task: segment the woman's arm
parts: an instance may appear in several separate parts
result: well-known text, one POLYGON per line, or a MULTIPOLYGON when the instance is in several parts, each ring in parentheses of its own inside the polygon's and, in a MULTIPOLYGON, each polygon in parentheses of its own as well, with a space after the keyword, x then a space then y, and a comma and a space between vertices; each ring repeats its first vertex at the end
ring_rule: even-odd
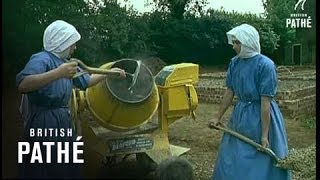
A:
POLYGON ((228 108, 231 104, 234 96, 234 92, 229 88, 227 88, 223 97, 221 106, 220 107, 216 117, 217 117, 219 121, 220 121, 220 120, 228 108))
POLYGON ((90 76, 90 78, 89 82, 88 87, 91 87, 95 85, 107 77, 106 75, 96 74, 94 74, 90 76))
POLYGON ((59 78, 58 71, 57 69, 53 69, 53 70, 43 73, 39 74, 31 75, 25 77, 21 82, 18 87, 19 92, 22 93, 27 93, 38 89, 42 87, 59 78))
POLYGON ((209 124, 210 127, 214 125, 214 126, 220 123, 222 117, 228 108, 231 104, 234 96, 234 93, 232 89, 228 88, 227 88, 223 97, 222 102, 218 111, 213 118, 209 124))
POLYGON ((72 62, 68 63, 64 63, 57 68, 40 74, 35 74, 26 76, 20 83, 18 87, 19 92, 23 93, 27 93, 38 89, 60 78, 72 78, 73 76, 76 72, 77 63, 75 62, 72 62))
MULTIPOLYGON (((89 82, 88 87, 91 87, 97 84, 101 81, 104 80, 107 76, 108 75, 100 74, 94 74, 90 76, 90 78, 89 82)), ((116 76, 120 78, 125 78, 126 76, 125 71, 121 69, 117 68, 113 68, 110 70, 117 72, 119 72, 119 76, 116 76)))
POLYGON ((271 98, 267 96, 261 96, 261 129, 262 127, 261 142, 262 146, 267 147, 269 146, 268 136, 269 132, 270 122, 270 108, 271 98))

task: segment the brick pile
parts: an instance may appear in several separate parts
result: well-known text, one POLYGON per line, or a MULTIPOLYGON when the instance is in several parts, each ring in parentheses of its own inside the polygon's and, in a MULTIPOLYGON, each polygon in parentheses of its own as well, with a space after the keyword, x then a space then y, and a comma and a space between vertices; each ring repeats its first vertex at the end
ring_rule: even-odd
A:
MULTIPOLYGON (((315 70, 302 70, 289 72, 284 71, 278 73, 278 77, 279 81, 278 86, 278 91, 275 99, 278 103, 284 116, 293 119, 299 119, 306 116, 315 116, 316 108, 316 91, 315 70)), ((220 73, 213 73, 201 74, 199 82, 196 86, 199 102, 220 104, 225 90, 225 73, 218 72, 220 73)), ((237 97, 235 97, 233 103, 237 102, 237 97)))

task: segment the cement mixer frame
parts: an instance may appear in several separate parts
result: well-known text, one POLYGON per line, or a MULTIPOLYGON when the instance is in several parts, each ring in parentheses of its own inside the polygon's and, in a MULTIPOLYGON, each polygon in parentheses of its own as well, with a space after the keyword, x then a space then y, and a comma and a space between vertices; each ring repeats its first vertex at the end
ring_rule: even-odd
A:
MULTIPOLYGON (((158 164, 170 156, 179 156, 191 149, 170 144, 168 137, 169 125, 175 121, 185 116, 190 116, 195 120, 195 110, 198 104, 197 94, 194 85, 198 80, 199 68, 197 64, 187 63, 182 63, 164 67, 155 77, 155 89, 157 97, 157 119, 149 120, 139 126, 129 130, 123 131, 113 131, 104 127, 98 121, 83 118, 86 113, 92 113, 88 99, 88 89, 85 92, 78 89, 73 89, 71 101, 71 112, 78 135, 83 136, 85 152, 85 161, 88 167, 92 168, 89 173, 94 175, 93 169, 100 167, 102 162, 118 155, 126 155, 135 154, 139 163, 149 170, 154 169, 156 164, 158 164)), ((111 68, 112 62, 99 67, 106 69, 111 68)), ((96 119, 97 115, 93 113, 96 119)), ((109 160, 107 163, 112 164, 109 160)))

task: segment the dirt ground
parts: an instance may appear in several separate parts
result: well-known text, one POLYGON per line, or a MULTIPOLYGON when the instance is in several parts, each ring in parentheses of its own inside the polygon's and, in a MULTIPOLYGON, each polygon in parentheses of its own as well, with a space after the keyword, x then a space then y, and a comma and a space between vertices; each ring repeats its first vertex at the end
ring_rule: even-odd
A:
MULTIPOLYGON (((184 156, 193 163, 196 177, 196 179, 203 180, 210 179, 211 177, 220 141, 223 133, 220 131, 207 128, 207 123, 209 118, 213 117, 214 112, 218 110, 218 105, 212 104, 199 104, 197 111, 197 120, 195 121, 190 118, 181 119, 170 126, 170 131, 169 135, 171 144, 192 148, 184 156)), ((288 136, 289 149, 294 148, 301 148, 306 147, 316 142, 316 129, 307 125, 305 121, 300 121, 288 119, 285 119, 286 123, 287 136, 288 136)), ((227 112, 224 116, 224 120, 226 123, 231 111, 231 106, 227 112)))
MULTIPOLYGON (((178 120, 170 126, 169 139, 172 144, 190 148, 192 149, 183 155, 183 156, 189 160, 193 165, 196 177, 195 179, 204 180, 210 179, 217 152, 222 135, 222 133, 216 130, 212 130, 207 127, 208 120, 212 117, 215 111, 217 111, 218 105, 210 104, 200 104, 196 110, 197 118, 195 121, 188 117, 178 120)), ((17 163, 17 145, 22 133, 22 123, 18 112, 18 108, 20 97, 15 88, 3 89, 2 112, 2 173, 3 171, 2 177, 7 178, 13 178, 17 177, 18 168, 17 163)), ((316 142, 316 130, 314 126, 315 123, 305 120, 300 121, 288 119, 285 118, 288 137, 289 149, 294 148, 300 148, 305 147, 316 142)), ((112 167, 106 167, 101 169, 101 173, 99 177, 127 177, 143 179, 144 178, 151 179, 152 173, 147 175, 143 170, 136 165, 134 155, 133 156, 129 156, 127 160, 112 167)), ((231 108, 230 108, 224 118, 225 120, 229 116, 231 108)))

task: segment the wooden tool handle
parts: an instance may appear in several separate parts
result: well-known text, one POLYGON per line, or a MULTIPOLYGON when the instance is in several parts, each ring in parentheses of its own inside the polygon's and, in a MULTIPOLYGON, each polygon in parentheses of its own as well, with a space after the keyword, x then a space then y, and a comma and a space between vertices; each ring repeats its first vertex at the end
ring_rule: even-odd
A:
POLYGON ((101 74, 116 75, 120 75, 120 72, 118 71, 113 71, 108 69, 96 68, 90 67, 85 64, 80 60, 76 59, 74 59, 74 58, 69 61, 71 62, 77 62, 80 67, 85 71, 86 71, 91 74, 101 74))
POLYGON ((279 159, 271 149, 267 148, 266 148, 255 142, 249 138, 238 133, 226 127, 218 126, 214 125, 210 125, 214 128, 221 130, 230 134, 247 143, 255 147, 259 150, 268 154, 277 162, 279 161, 279 159))

